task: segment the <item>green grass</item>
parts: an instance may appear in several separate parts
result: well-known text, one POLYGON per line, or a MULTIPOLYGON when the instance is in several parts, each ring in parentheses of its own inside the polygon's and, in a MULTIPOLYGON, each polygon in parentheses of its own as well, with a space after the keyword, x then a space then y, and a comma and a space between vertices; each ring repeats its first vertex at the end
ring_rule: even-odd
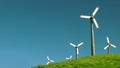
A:
POLYGON ((77 60, 71 60, 55 63, 54 63, 47 65, 39 65, 34 68, 120 68, 120 54, 112 54, 110 55, 102 55, 92 56, 88 57, 80 58, 77 60))

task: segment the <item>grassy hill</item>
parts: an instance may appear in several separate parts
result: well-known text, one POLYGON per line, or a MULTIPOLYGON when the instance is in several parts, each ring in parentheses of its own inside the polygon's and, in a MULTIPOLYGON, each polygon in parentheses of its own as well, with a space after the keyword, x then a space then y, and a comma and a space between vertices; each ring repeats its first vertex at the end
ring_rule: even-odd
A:
POLYGON ((55 63, 47 65, 41 65, 34 67, 37 68, 120 68, 120 53, 119 55, 117 54, 112 54, 110 55, 102 55, 92 56, 88 57, 80 58, 77 60, 70 60, 62 62, 55 63))

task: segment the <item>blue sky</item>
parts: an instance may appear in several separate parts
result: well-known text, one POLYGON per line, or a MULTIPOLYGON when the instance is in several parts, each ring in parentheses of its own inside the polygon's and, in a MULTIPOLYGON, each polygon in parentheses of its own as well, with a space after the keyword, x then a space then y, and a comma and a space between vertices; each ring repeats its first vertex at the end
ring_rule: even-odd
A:
POLYGON ((104 54, 108 52, 103 50, 103 49, 106 45, 106 36, 109 36, 111 43, 115 44, 117 47, 116 49, 112 48, 111 49, 111 53, 118 54, 120 54, 120 42, 119 44, 120 36, 120 26, 119 28, 120 22, 120 14, 120 10, 119 5, 120 7, 120 1, 116 0, 64 0, 0 0, 0 68, 30 68, 31 66, 35 66, 39 64, 46 64, 47 61, 46 56, 48 56, 52 59, 57 62, 64 61, 66 56, 73 55, 73 58, 75 58, 75 51, 73 47, 69 45, 69 42, 72 42, 76 44, 80 43, 82 40, 84 43, 84 45, 80 47, 79 51, 80 53, 79 57, 81 57, 90 56, 91 52, 90 51, 90 24, 89 20, 83 19, 82 20, 79 16, 82 14, 87 15, 91 15, 95 8, 99 5, 100 9, 96 15, 95 17, 99 25, 100 29, 98 31, 94 26, 95 34, 96 54, 104 54))

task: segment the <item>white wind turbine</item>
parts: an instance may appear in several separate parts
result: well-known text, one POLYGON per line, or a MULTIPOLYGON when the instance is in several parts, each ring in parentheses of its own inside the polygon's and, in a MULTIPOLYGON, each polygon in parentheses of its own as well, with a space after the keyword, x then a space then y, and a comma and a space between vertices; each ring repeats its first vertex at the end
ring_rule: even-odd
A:
POLYGON ((67 57, 66 56, 66 60, 71 60, 72 58, 72 54, 69 58, 67 57))
POLYGON ((47 55, 47 61, 48 59, 47 65, 55 61, 51 60, 47 55))
POLYGON ((83 42, 79 43, 78 45, 76 45, 72 43, 69 44, 75 48, 76 56, 76 60, 78 58, 79 54, 79 48, 78 50, 79 46, 83 45, 83 42))
POLYGON ((110 38, 106 37, 107 41, 107 46, 105 47, 104 48, 105 51, 108 47, 108 54, 110 54, 110 46, 113 46, 111 47, 116 48, 116 46, 110 43, 109 39, 110 38))
POLYGON ((96 7, 96 8, 92 14, 92 16, 80 15, 81 18, 89 19, 90 20, 90 24, 91 34, 91 55, 94 56, 95 56, 95 47, 94 36, 94 32, 93 25, 95 25, 97 29, 99 28, 98 24, 95 18, 94 17, 99 9, 99 7, 96 7))

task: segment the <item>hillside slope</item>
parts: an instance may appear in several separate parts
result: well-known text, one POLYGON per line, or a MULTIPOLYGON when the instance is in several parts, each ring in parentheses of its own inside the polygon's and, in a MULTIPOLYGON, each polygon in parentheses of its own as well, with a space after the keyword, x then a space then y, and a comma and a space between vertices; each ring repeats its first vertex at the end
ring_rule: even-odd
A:
POLYGON ((80 58, 77 60, 70 60, 62 62, 55 63, 47 65, 42 65, 44 66, 40 65, 35 67, 36 68, 120 68, 120 53, 119 55, 117 54, 112 54, 110 55, 102 55, 92 56, 88 57, 80 58))

